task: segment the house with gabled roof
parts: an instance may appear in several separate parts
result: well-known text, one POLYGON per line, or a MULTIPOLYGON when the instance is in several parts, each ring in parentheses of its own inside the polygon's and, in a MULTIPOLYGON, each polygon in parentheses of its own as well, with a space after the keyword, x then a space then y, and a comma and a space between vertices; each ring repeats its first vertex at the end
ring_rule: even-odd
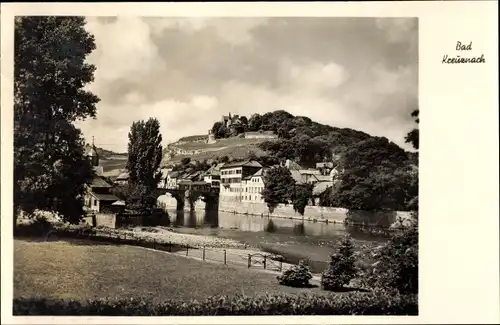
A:
POLYGON ((207 183, 211 184, 211 187, 216 188, 220 188, 220 170, 224 163, 219 163, 210 167, 204 174, 203 180, 207 183))
POLYGON ((92 181, 93 182, 86 187, 86 191, 84 197, 84 205, 87 210, 96 213, 112 213, 117 211, 113 207, 113 203, 119 201, 119 198, 114 195, 111 191, 113 187, 104 177, 100 176, 96 176, 92 181))
POLYGON ((93 140, 92 145, 85 145, 85 151, 86 157, 89 159, 95 172, 95 176, 93 178, 91 183, 86 185, 84 197, 84 208, 88 211, 96 213, 111 212, 115 211, 111 205, 120 199, 111 192, 113 186, 106 178, 102 176, 102 167, 99 162, 99 156, 93 140))
POLYGON ((268 169, 264 167, 260 169, 254 174, 249 176, 244 179, 245 182, 244 187, 245 189, 243 194, 242 201, 251 202, 264 202, 262 195, 262 191, 263 191, 265 187, 264 176, 268 169))
POLYGON ((262 164, 254 160, 245 160, 245 161, 226 163, 220 168, 220 201, 231 201, 240 202, 243 200, 246 183, 246 178, 253 175, 263 168, 262 164))

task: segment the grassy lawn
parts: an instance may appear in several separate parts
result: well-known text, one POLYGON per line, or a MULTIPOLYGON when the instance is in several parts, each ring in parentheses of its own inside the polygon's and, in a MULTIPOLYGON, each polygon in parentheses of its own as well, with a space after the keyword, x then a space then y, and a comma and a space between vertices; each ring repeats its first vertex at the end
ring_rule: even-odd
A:
POLYGON ((274 275, 247 269, 203 262, 169 254, 136 247, 101 244, 87 241, 52 241, 46 242, 22 240, 14 240, 14 297, 45 297, 59 299, 82 299, 102 297, 149 297, 157 301, 172 299, 186 300, 191 299, 203 299, 209 296, 223 294, 231 295, 241 293, 248 295, 270 292, 286 292, 290 293, 307 292, 322 292, 319 288, 305 289, 292 288, 279 285, 274 275))

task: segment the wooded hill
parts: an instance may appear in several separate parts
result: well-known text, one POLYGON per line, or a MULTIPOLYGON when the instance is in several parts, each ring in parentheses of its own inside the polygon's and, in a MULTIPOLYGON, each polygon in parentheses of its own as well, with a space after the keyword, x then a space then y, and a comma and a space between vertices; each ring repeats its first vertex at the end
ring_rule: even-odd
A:
MULTIPOLYGON (((375 137, 363 132, 348 128, 340 128, 316 122, 305 116, 295 116, 284 110, 278 110, 261 115, 255 113, 248 119, 244 116, 239 118, 227 128, 220 122, 215 122, 211 130, 217 139, 235 136, 244 132, 271 131, 278 135, 278 140, 263 141, 258 147, 276 160, 293 159, 305 167, 312 167, 317 162, 332 159, 332 155, 338 155, 355 144, 375 137)), ((404 152, 404 150, 391 142, 395 149, 404 152)))

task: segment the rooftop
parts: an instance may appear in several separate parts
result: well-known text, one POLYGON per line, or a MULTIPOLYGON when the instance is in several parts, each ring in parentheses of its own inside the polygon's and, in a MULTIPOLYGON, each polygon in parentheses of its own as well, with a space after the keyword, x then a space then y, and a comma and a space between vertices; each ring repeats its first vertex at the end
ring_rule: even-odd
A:
POLYGON ((129 178, 129 174, 128 172, 124 172, 120 174, 116 177, 116 180, 128 180, 129 178))
POLYGON ((328 181, 332 181, 332 176, 328 175, 315 175, 318 180, 318 181, 323 182, 328 181))
POLYGON ((314 185, 313 191, 313 195, 319 195, 326 191, 328 188, 333 186, 333 181, 326 181, 322 182, 319 182, 314 185))
POLYGON ((290 170, 291 175, 293 179, 294 179, 297 184, 304 184, 301 173, 297 170, 290 170))
POLYGON ((98 176, 96 177, 94 177, 91 184, 91 187, 110 188, 113 187, 103 178, 98 176))
POLYGON ((119 201, 119 198, 112 194, 103 194, 93 193, 92 191, 92 195, 98 199, 100 201, 119 201))
POLYGON ((299 173, 305 175, 305 174, 314 175, 320 175, 321 173, 321 172, 315 169, 303 169, 299 170, 299 173))
POLYGON ((221 168, 222 169, 232 168, 237 167, 257 167, 262 168, 263 166, 258 162, 253 160, 251 161, 246 160, 248 161, 237 162, 229 163, 224 164, 221 168))

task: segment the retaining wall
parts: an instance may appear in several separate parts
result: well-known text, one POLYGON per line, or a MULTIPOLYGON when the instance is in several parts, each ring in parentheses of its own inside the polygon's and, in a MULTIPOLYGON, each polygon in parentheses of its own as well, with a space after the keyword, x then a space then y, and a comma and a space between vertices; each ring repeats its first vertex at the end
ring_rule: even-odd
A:
MULTIPOLYGON (((273 213, 269 213, 268 207, 265 203, 249 202, 235 202, 219 201, 219 211, 224 212, 241 214, 256 215, 258 216, 263 215, 278 218, 298 219, 315 220, 319 222, 344 222, 347 216, 348 210, 343 208, 326 207, 316 206, 306 206, 304 216, 295 212, 292 205, 288 205, 280 204, 274 209, 273 213)), ((373 212, 371 211, 351 211, 349 214, 349 220, 357 224, 361 224, 373 226, 391 226, 400 218, 406 221, 411 220, 411 213, 404 211, 373 212)), ((161 199, 169 209, 175 209, 177 204, 175 198, 166 196, 161 199)), ((205 210, 205 203, 199 199, 195 205, 195 210, 200 211, 205 210)), ((189 211, 189 206, 187 203, 184 209, 189 211)))

